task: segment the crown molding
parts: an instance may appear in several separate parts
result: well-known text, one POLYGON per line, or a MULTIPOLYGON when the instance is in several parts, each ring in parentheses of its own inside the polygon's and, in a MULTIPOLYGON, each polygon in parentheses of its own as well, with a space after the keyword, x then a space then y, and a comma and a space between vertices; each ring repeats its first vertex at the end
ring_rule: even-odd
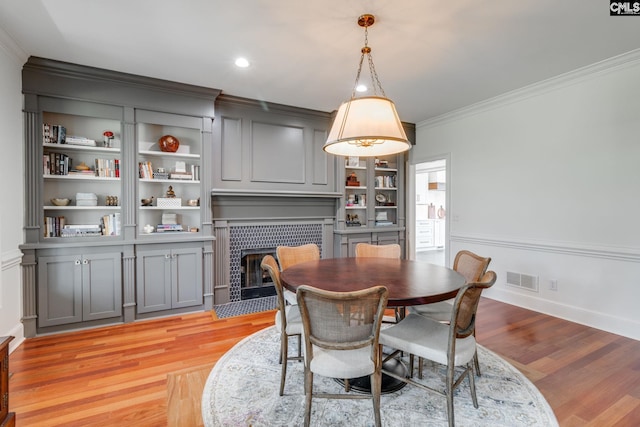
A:
POLYGON ((17 65, 22 66, 26 62, 28 58, 28 54, 23 50, 19 46, 11 37, 11 36, 0 27, 0 48, 8 54, 8 55, 17 65))
POLYGON ((587 80, 595 77, 638 64, 640 60, 640 48, 625 53, 545 80, 544 80, 468 106, 423 121, 416 124, 416 128, 426 128, 450 122, 517 102, 587 80))

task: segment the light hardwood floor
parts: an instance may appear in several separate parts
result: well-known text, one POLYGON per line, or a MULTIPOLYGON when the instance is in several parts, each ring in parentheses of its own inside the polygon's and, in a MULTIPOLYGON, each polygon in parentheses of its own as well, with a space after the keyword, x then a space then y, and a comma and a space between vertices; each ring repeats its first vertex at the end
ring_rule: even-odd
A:
MULTIPOLYGON (((194 424, 193 411, 199 409, 198 403, 183 395, 175 399, 183 409, 182 416, 167 417, 167 390, 181 394, 186 388, 180 381, 203 384, 204 374, 227 350, 244 337, 273 324, 273 311, 226 319, 215 320, 210 313, 199 313, 76 332, 29 339, 10 356, 10 410, 17 413, 17 426, 190 426, 194 424)), ((484 298, 479 307, 477 337, 481 344, 499 354, 521 370, 540 390, 549 402, 562 426, 640 426, 640 342, 484 298)))

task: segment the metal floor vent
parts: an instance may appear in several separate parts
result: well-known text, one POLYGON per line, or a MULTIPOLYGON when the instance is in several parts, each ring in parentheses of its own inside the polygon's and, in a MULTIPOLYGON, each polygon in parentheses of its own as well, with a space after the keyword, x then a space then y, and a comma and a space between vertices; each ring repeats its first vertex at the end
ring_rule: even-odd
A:
POLYGON ((507 285, 524 289, 535 292, 538 292, 538 277, 530 275, 507 271, 506 282, 507 285))

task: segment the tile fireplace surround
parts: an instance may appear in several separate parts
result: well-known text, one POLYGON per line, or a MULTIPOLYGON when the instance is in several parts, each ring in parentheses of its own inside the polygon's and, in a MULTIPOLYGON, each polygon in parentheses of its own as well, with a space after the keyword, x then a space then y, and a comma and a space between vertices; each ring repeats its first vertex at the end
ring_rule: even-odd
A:
POLYGON ((214 261, 214 304, 241 301, 241 253, 243 249, 273 248, 281 245, 294 246, 310 243, 318 244, 323 258, 333 257, 333 232, 335 217, 335 199, 341 195, 334 193, 253 192, 214 191, 212 193, 212 203, 215 240, 214 261))

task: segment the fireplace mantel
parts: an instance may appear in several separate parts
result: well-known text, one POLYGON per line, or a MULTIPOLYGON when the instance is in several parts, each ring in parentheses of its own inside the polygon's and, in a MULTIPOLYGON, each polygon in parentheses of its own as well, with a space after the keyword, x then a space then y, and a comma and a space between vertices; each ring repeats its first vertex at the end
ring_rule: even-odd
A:
POLYGON ((212 197, 280 197, 325 198, 336 199, 342 197, 342 193, 336 192, 311 192, 289 191, 254 190, 221 189, 212 189, 211 192, 212 197))

